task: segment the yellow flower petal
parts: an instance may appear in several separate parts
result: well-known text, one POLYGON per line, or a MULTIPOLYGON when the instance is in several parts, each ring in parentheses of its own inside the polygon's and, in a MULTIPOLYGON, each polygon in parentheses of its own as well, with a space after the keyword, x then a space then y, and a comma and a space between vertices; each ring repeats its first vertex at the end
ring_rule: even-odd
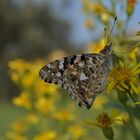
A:
POLYGON ((34 140, 56 140, 57 138, 56 137, 57 135, 55 131, 49 130, 50 131, 41 132, 43 133, 36 135, 38 136, 35 136, 34 140))
POLYGON ((138 70, 137 70, 134 72, 133 73, 134 76, 140 74, 140 69, 138 70))
POLYGON ((120 85, 116 85, 116 86, 120 91, 124 91, 125 93, 125 91, 120 85))
POLYGON ((55 110, 54 109, 54 100, 52 99, 47 99, 43 97, 40 97, 35 104, 36 109, 41 112, 47 114, 51 111, 55 110))
POLYGON ((115 86, 117 84, 113 81, 109 83, 107 87, 107 93, 109 94, 115 86))
POLYGON ((129 89, 129 88, 124 82, 124 81, 120 83, 122 87, 126 88, 124 89, 129 89))
POLYGON ((133 83, 130 83, 131 86, 133 90, 136 94, 140 94, 139 92, 133 83))
POLYGON ((25 107, 27 109, 31 109, 32 107, 31 99, 28 92, 23 91, 20 96, 14 98, 13 101, 13 102, 15 105, 25 107))
POLYGON ((139 71, 140 67, 140 64, 138 64, 133 68, 132 69, 132 73, 136 71, 137 71, 137 68, 139 71))

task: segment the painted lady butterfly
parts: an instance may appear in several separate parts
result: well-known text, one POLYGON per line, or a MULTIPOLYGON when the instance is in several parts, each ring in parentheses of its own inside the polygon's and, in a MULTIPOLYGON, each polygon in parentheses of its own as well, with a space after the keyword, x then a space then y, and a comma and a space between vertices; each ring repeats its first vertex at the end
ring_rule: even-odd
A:
POLYGON ((106 86, 106 82, 110 71, 112 67, 112 53, 111 42, 110 44, 105 46, 103 50, 101 50, 99 54, 86 54, 76 55, 70 56, 60 60, 57 60, 51 63, 46 65, 40 70, 39 75, 45 82, 57 84, 68 91, 69 95, 75 99, 78 103, 80 107, 85 106, 89 109, 92 105, 94 100, 99 93, 103 92, 106 86))

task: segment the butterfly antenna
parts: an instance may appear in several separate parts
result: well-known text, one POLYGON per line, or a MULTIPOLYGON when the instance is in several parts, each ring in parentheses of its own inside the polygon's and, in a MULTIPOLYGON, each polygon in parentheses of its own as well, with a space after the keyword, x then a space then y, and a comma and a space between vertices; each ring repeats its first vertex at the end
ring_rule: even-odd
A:
POLYGON ((111 31, 110 31, 106 41, 106 44, 108 44, 110 37, 115 25, 117 19, 117 15, 114 20, 114 22, 112 26, 111 31))

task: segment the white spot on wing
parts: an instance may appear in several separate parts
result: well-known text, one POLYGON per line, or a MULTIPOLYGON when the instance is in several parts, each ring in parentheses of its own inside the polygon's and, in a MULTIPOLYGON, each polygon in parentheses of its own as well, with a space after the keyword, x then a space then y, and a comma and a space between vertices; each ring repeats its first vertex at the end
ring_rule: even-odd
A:
POLYGON ((48 73, 43 70, 41 70, 41 75, 43 75, 43 80, 44 80, 48 77, 49 73, 48 73))
POLYGON ((80 79, 81 81, 86 80, 89 78, 82 72, 80 75, 80 79))
POLYGON ((64 60, 62 61, 60 61, 59 64, 59 69, 62 69, 64 67, 63 62, 64 64, 64 60))
POLYGON ((57 77, 61 77, 61 73, 59 72, 57 72, 56 75, 57 77))
POLYGON ((51 68, 51 64, 47 64, 47 67, 50 68, 51 68))
POLYGON ((51 73, 52 76, 54 76, 54 73, 51 73))
POLYGON ((78 64, 79 67, 83 67, 85 65, 81 62, 79 63, 78 64))
POLYGON ((74 62, 75 63, 79 62, 81 59, 81 55, 77 55, 77 56, 74 62))

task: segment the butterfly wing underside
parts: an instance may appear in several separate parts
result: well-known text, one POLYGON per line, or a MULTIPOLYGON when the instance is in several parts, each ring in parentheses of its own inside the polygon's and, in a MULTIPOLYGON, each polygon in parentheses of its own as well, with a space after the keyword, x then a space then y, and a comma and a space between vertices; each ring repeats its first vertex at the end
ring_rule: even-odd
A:
POLYGON ((83 55, 76 55, 70 56, 60 60, 57 60, 51 63, 46 65, 40 70, 39 75, 45 82, 57 84, 61 86, 68 91, 69 95, 75 99, 78 102, 79 106, 85 106, 89 109, 92 105, 95 98, 104 88, 106 83, 106 75, 104 68, 104 60, 100 54, 85 54, 83 55))

